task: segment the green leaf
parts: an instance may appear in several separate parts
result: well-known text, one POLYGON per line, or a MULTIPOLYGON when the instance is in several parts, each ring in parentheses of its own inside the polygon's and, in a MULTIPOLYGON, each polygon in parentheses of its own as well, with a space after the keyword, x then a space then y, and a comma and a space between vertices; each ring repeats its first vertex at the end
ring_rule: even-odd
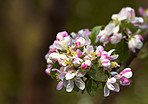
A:
POLYGON ((95 43, 95 41, 98 34, 102 27, 103 26, 97 26, 93 28, 90 35, 89 36, 90 39, 93 46, 95 43))
POLYGON ((116 45, 110 44, 112 43, 107 43, 109 44, 105 44, 107 45, 103 48, 107 51, 108 51, 116 47, 114 46, 116 45))
POLYGON ((53 68, 60 69, 61 66, 59 65, 57 61, 53 63, 52 70, 53 68))
POLYGON ((98 86, 99 90, 103 90, 104 86, 103 87, 103 83, 99 83, 98 86))
POLYGON ((97 88, 97 83, 91 79, 89 79, 86 84, 86 88, 88 93, 90 96, 94 96, 96 94, 97 88))
POLYGON ((116 45, 116 51, 115 51, 118 55, 119 53, 119 58, 118 59, 119 61, 123 61, 127 59, 129 55, 129 50, 128 45, 123 39, 121 42, 116 45))
POLYGON ((51 78, 54 78, 56 73, 58 72, 56 71, 51 71, 50 74, 51 78))
MULTIPOLYGON (((57 61, 55 63, 54 61, 52 68, 50 69, 57 68, 55 69, 60 69, 60 66, 57 61)), ((50 74, 51 78, 54 78, 56 73, 58 72, 56 71, 51 71, 50 74)))
POLYGON ((77 92, 80 90, 76 85, 75 83, 74 88, 73 90, 77 92))
POLYGON ((101 69, 100 69, 98 64, 94 64, 91 68, 89 72, 88 70, 88 74, 93 80, 98 81, 105 81, 108 77, 108 75, 104 72, 106 71, 104 71, 101 69))
POLYGON ((138 26, 133 25, 135 24, 128 23, 124 21, 123 23, 122 21, 122 26, 126 28, 129 28, 132 33, 136 33, 138 30, 138 29, 142 30, 137 34, 143 35, 146 30, 146 29, 141 28, 138 26))

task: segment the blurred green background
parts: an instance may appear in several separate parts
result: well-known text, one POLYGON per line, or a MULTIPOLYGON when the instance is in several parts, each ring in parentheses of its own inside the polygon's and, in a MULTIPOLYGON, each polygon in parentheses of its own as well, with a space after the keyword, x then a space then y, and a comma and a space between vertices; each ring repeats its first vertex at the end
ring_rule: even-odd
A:
MULTIPOLYGON (((129 6, 135 9, 137 15, 139 6, 146 8, 148 8, 148 0, 0 0, 0 104, 65 104, 148 104, 148 68, 147 61, 148 63, 148 58, 136 58, 130 66, 134 70, 134 75, 132 79, 132 85, 121 88, 121 92, 116 96, 105 98, 103 96, 103 91, 98 89, 96 96, 90 97, 86 92, 83 96, 80 92, 78 93, 74 92, 70 93, 65 92, 64 87, 61 91, 57 91, 56 88, 57 82, 45 74, 44 71, 46 68, 46 62, 44 58, 45 55, 48 51, 48 46, 53 43, 57 32, 65 30, 69 32, 67 33, 76 32, 80 29, 88 28, 90 29, 97 25, 106 25, 110 21, 112 13, 118 13, 120 9, 126 6, 129 6), (106 103, 102 102, 105 100, 109 101, 106 103)), ((146 50, 147 46, 146 44, 145 49, 146 50)))

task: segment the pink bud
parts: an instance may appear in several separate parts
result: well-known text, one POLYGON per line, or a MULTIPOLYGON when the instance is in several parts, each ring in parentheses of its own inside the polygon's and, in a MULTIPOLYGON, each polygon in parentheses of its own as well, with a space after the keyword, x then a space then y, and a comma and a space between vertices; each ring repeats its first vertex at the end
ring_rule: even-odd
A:
POLYGON ((102 53, 104 50, 103 46, 99 45, 96 50, 96 54, 99 58, 102 54, 102 53))
POLYGON ((91 61, 89 60, 85 60, 87 61, 83 62, 81 66, 83 67, 81 68, 89 68, 91 65, 91 61))
POLYGON ((102 64, 105 69, 111 68, 110 67, 111 63, 109 59, 104 59, 103 61, 102 59, 102 64))
POLYGON ((124 85, 129 85, 130 83, 130 81, 128 80, 129 79, 123 76, 120 81, 121 81, 121 84, 124 85))
POLYGON ((144 40, 144 38, 139 34, 140 35, 135 35, 139 37, 139 40, 140 38, 143 42, 144 40))
POLYGON ((77 49, 76 52, 77 57, 81 57, 82 53, 80 49, 77 49))
POLYGON ((143 8, 141 7, 139 7, 139 12, 141 16, 144 16, 145 12, 143 8))
POLYGON ((59 32, 56 37, 57 40, 63 40, 64 38, 64 37, 68 36, 68 33, 65 31, 61 32, 59 32))

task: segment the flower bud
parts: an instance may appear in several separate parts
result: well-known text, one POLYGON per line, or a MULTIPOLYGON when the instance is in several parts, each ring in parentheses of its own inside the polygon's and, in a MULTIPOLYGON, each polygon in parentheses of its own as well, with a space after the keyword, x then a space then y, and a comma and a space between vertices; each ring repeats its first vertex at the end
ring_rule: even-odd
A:
POLYGON ((102 64, 105 69, 106 69, 110 68, 111 64, 110 60, 108 59, 104 59, 103 61, 102 59, 102 64))
POLYGON ((103 45, 102 47, 101 45, 97 47, 96 52, 96 54, 99 58, 102 54, 102 53, 104 50, 103 45))
POLYGON ((85 44, 85 39, 81 37, 77 37, 76 39, 75 37, 75 46, 78 47, 83 47, 85 44))
POLYGON ((122 38, 122 34, 120 33, 121 34, 114 33, 113 36, 111 36, 109 40, 110 40, 111 44, 116 44, 120 42, 122 38))
POLYGON ((83 62, 81 66, 83 67, 81 68, 89 68, 91 65, 91 61, 89 60, 85 60, 87 61, 83 62))
POLYGON ((56 39, 60 41, 64 39, 64 37, 68 36, 68 33, 65 31, 61 32, 59 32, 56 37, 56 39))

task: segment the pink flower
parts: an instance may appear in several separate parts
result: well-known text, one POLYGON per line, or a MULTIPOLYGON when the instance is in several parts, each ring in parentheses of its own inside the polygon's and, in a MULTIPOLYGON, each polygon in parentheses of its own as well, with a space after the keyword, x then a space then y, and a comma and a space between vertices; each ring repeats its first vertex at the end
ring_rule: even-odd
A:
POLYGON ((99 45, 96 50, 96 54, 99 58, 102 54, 102 53, 104 50, 103 46, 99 45))
POLYGON ((145 14, 145 10, 141 7, 139 7, 139 12, 141 16, 144 16, 145 14))
POLYGON ((83 47, 85 44, 85 39, 81 37, 76 37, 75 40, 75 46, 78 47, 83 47))
POLYGON ((68 36, 68 33, 65 31, 61 32, 59 32, 56 37, 57 40, 61 41, 65 38, 64 37, 68 36))
POLYGON ((77 57, 81 57, 82 55, 82 53, 80 49, 77 49, 76 51, 76 55, 77 57))
POLYGON ((103 59, 102 62, 102 66, 106 69, 110 68, 111 64, 110 60, 106 58, 107 59, 103 59))
POLYGON ((91 61, 89 60, 85 60, 87 61, 83 62, 81 66, 83 67, 81 68, 89 68, 91 65, 91 61))
POLYGON ((133 36, 128 42, 128 46, 131 51, 135 53, 136 51, 136 49, 141 49, 143 46, 143 42, 142 41, 144 40, 142 36, 138 34, 138 35, 133 36))
POLYGON ((124 70, 120 72, 120 76, 121 76, 120 80, 120 84, 126 86, 124 85, 129 85, 130 83, 130 81, 128 79, 132 77, 132 73, 131 68, 125 68, 124 70))

